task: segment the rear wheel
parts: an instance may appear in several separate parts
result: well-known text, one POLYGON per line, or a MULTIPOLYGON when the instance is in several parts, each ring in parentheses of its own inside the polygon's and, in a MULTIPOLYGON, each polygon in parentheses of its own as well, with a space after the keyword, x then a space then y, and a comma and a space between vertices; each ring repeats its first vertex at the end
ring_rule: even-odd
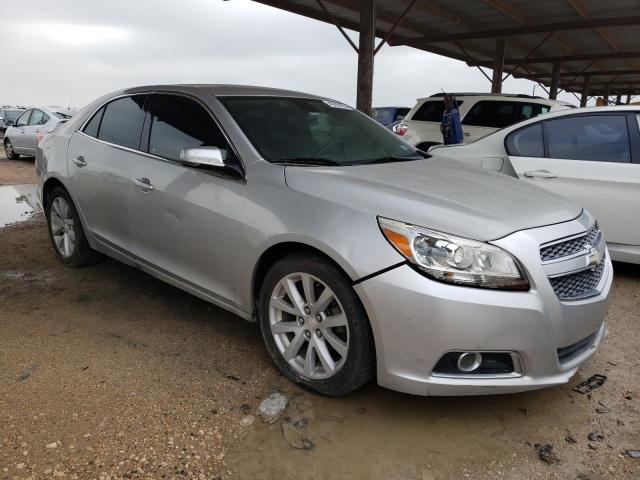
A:
POLYGON ((278 261, 268 272, 262 285, 259 301, 258 312, 262 335, 268 350, 276 366, 292 381, 324 395, 341 395, 351 392, 373 378, 375 374, 375 353, 372 334, 366 314, 350 282, 341 271, 322 258, 315 256, 293 255, 278 261))
POLYGON ((50 193, 46 205, 45 212, 48 223, 50 238, 57 256, 62 263, 71 267, 78 267, 93 264, 101 259, 101 255, 90 247, 83 230, 78 213, 67 191, 61 187, 56 187, 50 193))
POLYGON ((13 151, 13 146, 10 140, 11 139, 5 138, 4 143, 5 152, 8 159, 13 160, 19 159, 20 155, 15 153, 14 149, 13 151))

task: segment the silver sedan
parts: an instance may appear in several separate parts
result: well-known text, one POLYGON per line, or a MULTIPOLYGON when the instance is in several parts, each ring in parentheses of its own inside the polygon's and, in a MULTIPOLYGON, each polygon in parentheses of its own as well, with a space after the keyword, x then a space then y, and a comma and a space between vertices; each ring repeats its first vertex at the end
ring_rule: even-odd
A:
POLYGON ((140 87, 114 93, 97 100, 38 143, 36 162, 42 198, 54 250, 61 263, 73 267, 89 265, 107 254, 258 324, 274 364, 291 380, 327 395, 344 395, 372 379, 389 388, 422 395, 484 394, 513 392, 566 383, 604 340, 607 330, 604 322, 613 275, 605 243, 593 216, 570 201, 507 176, 455 162, 436 162, 369 118, 338 101, 302 93, 253 87, 185 85, 140 87))
POLYGON ((30 109, 25 111, 13 121, 5 122, 6 129, 3 141, 6 155, 10 159, 17 159, 20 155, 31 156, 35 156, 36 148, 38 137, 55 129, 58 124, 66 121, 71 118, 71 112, 40 107, 30 109))

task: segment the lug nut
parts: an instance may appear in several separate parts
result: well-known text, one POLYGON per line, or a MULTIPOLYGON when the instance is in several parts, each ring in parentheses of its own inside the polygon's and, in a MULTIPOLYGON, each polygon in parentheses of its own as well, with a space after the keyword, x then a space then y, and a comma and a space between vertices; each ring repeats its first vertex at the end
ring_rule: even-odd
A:
POLYGON ((310 339, 311 337, 311 332, 309 330, 305 330, 304 335, 306 339, 310 339))
POLYGON ((304 313, 308 315, 309 313, 310 315, 310 308, 307 306, 305 306, 304 309, 304 313))
POLYGON ((298 317, 297 321, 298 325, 302 326, 304 323, 304 318, 302 317, 298 317))
POLYGON ((320 329, 316 329, 315 333, 318 338, 322 338, 322 331, 321 333, 320 329))
POLYGON ((318 314, 315 316, 315 320, 319 323, 321 323, 323 320, 322 315, 318 314))

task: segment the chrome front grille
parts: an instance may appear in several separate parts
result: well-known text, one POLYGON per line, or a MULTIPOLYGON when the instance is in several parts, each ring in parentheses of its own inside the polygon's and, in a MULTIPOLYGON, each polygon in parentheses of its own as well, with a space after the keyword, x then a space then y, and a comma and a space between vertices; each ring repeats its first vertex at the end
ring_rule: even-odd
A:
POLYGON ((544 245, 539 249, 543 268, 547 275, 551 285, 558 298, 562 300, 575 300, 599 294, 598 286, 605 270, 606 260, 606 245, 601 231, 596 223, 588 230, 571 238, 557 241, 544 245))
POLYGON ((596 223, 586 234, 566 241, 543 247, 540 251, 542 261, 548 261, 573 255, 585 250, 585 245, 591 245, 600 231, 596 223))
POLYGON ((565 300, 570 299, 577 299, 592 296, 598 293, 597 287, 602 276, 606 262, 604 257, 598 266, 580 271, 576 273, 549 279, 554 290, 558 298, 565 300))

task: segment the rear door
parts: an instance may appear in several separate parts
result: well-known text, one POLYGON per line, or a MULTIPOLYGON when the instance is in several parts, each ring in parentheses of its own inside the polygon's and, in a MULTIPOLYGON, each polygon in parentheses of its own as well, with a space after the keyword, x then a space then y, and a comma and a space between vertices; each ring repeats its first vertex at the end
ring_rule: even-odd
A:
POLYGON ((242 243, 245 235, 242 219, 246 183, 236 175, 229 175, 224 172, 189 167, 179 162, 182 149, 203 146, 214 146, 226 151, 226 163, 238 162, 236 154, 216 121, 206 107, 194 98, 178 94, 158 93, 153 102, 151 121, 145 131, 143 143, 148 143, 148 155, 138 159, 133 166, 131 198, 131 219, 133 235, 133 253, 152 267, 178 280, 217 298, 228 304, 238 305, 238 292, 234 286, 239 284, 238 259, 248 247, 242 243))
POLYGON ((143 124, 146 114, 145 105, 148 95, 140 94, 116 99, 108 103, 96 112, 80 131, 75 132, 70 141, 68 155, 69 178, 72 183, 70 191, 74 193, 74 200, 84 216, 92 233, 103 243, 112 248, 129 251, 131 247, 131 239, 129 205, 129 197, 131 186, 131 170, 142 155, 139 149, 143 124))
POLYGON ((28 127, 31 114, 32 110, 27 110, 21 115, 17 118, 15 123, 14 128, 11 132, 10 139, 12 143, 14 151, 17 153, 27 153, 25 149, 26 142, 24 137, 26 128, 28 127))
POLYGON ((49 115, 38 109, 34 109, 31 115, 27 126, 25 126, 22 134, 23 148, 28 155, 35 155, 36 150, 37 138, 38 133, 40 133, 44 126, 50 119, 49 115))
POLYGON ((622 112, 607 114, 572 115, 541 122, 513 132, 506 138, 506 146, 510 161, 519 177, 577 202, 593 214, 603 229, 608 242, 630 245, 640 245, 640 171, 638 143, 638 125, 635 116, 622 112))

